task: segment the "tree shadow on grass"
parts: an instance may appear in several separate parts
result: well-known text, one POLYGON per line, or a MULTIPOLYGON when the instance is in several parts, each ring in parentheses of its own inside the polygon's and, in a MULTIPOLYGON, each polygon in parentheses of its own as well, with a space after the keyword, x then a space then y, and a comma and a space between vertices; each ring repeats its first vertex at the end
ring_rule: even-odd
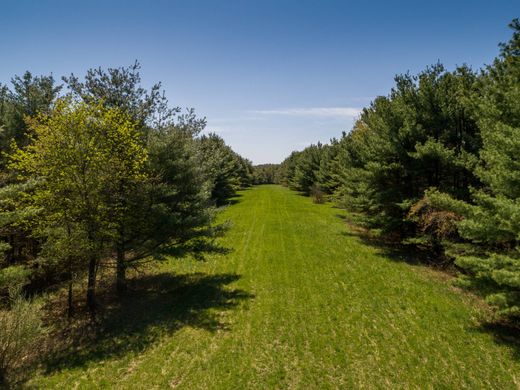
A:
MULTIPOLYGON (((234 205, 242 202, 243 200, 243 196, 241 193, 237 193, 232 196, 224 201, 220 204, 216 205, 220 208, 225 208, 225 207, 234 205)), ((244 188, 239 191, 245 191, 250 190, 247 188, 244 188)))
POLYGON ((189 255, 193 256, 197 260, 205 260, 206 256, 215 254, 224 255, 231 253, 233 249, 225 247, 213 240, 212 241, 206 240, 195 240, 183 244, 175 246, 163 251, 158 258, 165 257, 184 258, 189 255))
POLYGON ((200 273, 177 275, 164 273, 140 277, 129 282, 130 289, 123 299, 112 305, 103 304, 103 312, 99 312, 98 323, 94 325, 87 321, 78 321, 70 326, 57 331, 53 338, 55 344, 51 349, 45 368, 48 373, 57 370, 83 366, 89 362, 119 357, 129 353, 142 352, 161 338, 172 334, 185 327, 191 327, 213 332, 229 329, 222 317, 223 311, 231 309, 244 301, 255 297, 247 291, 226 287, 241 277, 235 274, 225 274, 209 275, 200 273))
POLYGON ((434 259, 434 258, 425 251, 410 246, 387 241, 383 239, 365 234, 366 233, 348 231, 350 232, 341 232, 343 236, 356 238, 363 243, 377 250, 377 254, 381 256, 396 262, 402 262, 413 265, 425 265, 432 266, 436 268, 443 268, 434 259))
POLYGON ((520 327, 516 324, 503 321, 484 321, 474 328, 473 331, 481 333, 485 333, 491 335, 496 344, 508 347, 512 350, 512 357, 519 362, 520 358, 520 327))
POLYGON ((418 265, 432 267, 451 274, 455 273, 455 269, 451 260, 441 258, 436 255, 431 253, 428 249, 413 245, 408 245, 401 243, 397 235, 393 236, 380 236, 373 234, 370 230, 360 226, 351 220, 347 215, 341 214, 336 214, 336 216, 344 221, 349 229, 341 233, 343 236, 356 238, 361 242, 366 245, 376 249, 378 254, 393 261, 406 263, 412 265, 418 265))
POLYGON ((161 248, 153 254, 154 260, 163 260, 172 257, 180 259, 191 255, 194 259, 204 261, 207 255, 223 255, 231 253, 232 249, 224 246, 216 239, 222 237, 228 232, 232 225, 230 221, 226 221, 222 223, 213 225, 197 232, 197 236, 193 237, 187 241, 171 245, 171 246, 161 248))
MULTIPOLYGON (((447 264, 439 263, 432 254, 424 250, 407 245, 401 245, 391 240, 386 240, 380 237, 372 235, 369 231, 355 224, 346 215, 339 214, 335 215, 345 221, 350 230, 340 233, 344 236, 356 238, 361 242, 376 249, 378 254, 393 261, 402 262, 413 265, 425 266, 439 270, 452 277, 456 276, 457 271, 456 267, 451 263, 447 264)), ((483 318, 476 326, 471 328, 469 332, 484 333, 492 336, 496 344, 506 346, 512 349, 513 353, 512 355, 515 360, 520 360, 520 327, 512 321, 510 322, 498 319, 492 315, 492 311, 488 306, 483 318)), ((483 299, 483 295, 477 291, 469 292, 475 297, 479 299, 483 299)))

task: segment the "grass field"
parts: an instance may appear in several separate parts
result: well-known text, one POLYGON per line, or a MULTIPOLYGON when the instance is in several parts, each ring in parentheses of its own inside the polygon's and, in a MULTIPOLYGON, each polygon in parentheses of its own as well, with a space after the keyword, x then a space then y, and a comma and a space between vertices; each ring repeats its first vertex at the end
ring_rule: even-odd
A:
POLYGON ((37 388, 246 389, 453 388, 483 388, 514 389, 520 387, 519 348, 479 322, 485 310, 476 300, 452 287, 444 276, 427 268, 385 257, 381 250, 368 245, 349 232, 339 210, 326 205, 315 205, 308 199, 279 186, 261 186, 242 192, 237 202, 222 213, 221 218, 232 220, 233 226, 220 243, 230 252, 210 255, 203 262, 193 259, 170 261, 154 273, 140 277, 139 287, 127 301, 108 314, 106 332, 89 348, 79 348, 58 362, 44 369, 28 384, 37 388))

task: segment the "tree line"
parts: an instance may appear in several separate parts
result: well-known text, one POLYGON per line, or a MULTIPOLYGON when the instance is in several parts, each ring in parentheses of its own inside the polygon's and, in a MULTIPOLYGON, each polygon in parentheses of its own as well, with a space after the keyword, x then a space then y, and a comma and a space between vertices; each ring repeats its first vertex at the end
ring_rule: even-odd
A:
POLYGON ((64 287, 68 289, 68 317, 74 314, 74 285, 86 282, 84 301, 94 319, 97 307, 96 290, 100 269, 113 269, 114 283, 120 296, 126 294, 126 271, 146 261, 159 260, 181 245, 211 240, 223 232, 225 226, 214 223, 218 206, 225 205, 238 189, 252 185, 253 179, 253 163, 234 152, 219 135, 202 133, 207 120, 197 117, 193 109, 182 112, 180 108, 170 106, 159 82, 148 89, 141 85, 140 66, 137 62, 129 67, 90 69, 82 79, 71 73, 59 83, 51 76, 34 76, 28 72, 13 78, 10 85, 0 85, 0 249, 3 253, 0 268, 0 383, 7 382, 10 371, 27 349, 33 347, 41 325, 36 308, 24 297, 64 287))
POLYGON ((396 76, 394 86, 387 96, 378 97, 362 111, 351 131, 325 145, 319 143, 293 153, 278 166, 272 180, 317 198, 324 195, 341 207, 346 208, 353 221, 389 241, 425 249, 436 262, 453 264, 460 272, 459 283, 484 295, 503 317, 517 320, 520 316, 520 23, 516 18, 510 25, 513 31, 511 39, 500 46, 500 53, 493 63, 477 72, 464 65, 450 72, 441 64, 432 65, 415 76, 408 73, 396 76))

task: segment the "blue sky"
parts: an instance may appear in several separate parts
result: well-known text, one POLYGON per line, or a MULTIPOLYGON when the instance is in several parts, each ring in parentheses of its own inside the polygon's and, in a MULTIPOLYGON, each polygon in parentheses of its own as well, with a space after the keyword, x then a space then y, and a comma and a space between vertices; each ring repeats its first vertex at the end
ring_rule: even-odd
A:
POLYGON ((235 150, 255 163, 279 162, 292 151, 317 141, 327 142, 331 138, 349 130, 357 113, 376 96, 389 93, 395 74, 410 71, 414 73, 439 60, 450 69, 465 62, 475 68, 491 62, 498 52, 497 43, 509 39, 508 21, 520 15, 519 0, 471 1, 364 1, 300 0, 250 1, 246 0, 182 1, 54 1, 2 0, 0 7, 0 82, 7 83, 13 75, 29 70, 36 74, 52 73, 58 77, 72 72, 80 75, 93 66, 112 67, 131 64, 137 59, 142 65, 142 74, 145 86, 161 80, 172 105, 195 108, 198 114, 208 118, 208 129, 219 133, 235 150))

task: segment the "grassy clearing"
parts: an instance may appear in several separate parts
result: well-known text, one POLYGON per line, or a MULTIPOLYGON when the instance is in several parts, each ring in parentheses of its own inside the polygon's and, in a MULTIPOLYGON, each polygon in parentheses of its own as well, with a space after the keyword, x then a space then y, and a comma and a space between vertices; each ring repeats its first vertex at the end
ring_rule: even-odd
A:
POLYGON ((514 343, 499 342, 497 334, 479 324, 484 309, 468 296, 452 288, 433 271, 390 259, 349 233, 337 210, 329 206, 312 204, 311 200, 277 186, 260 186, 242 193, 238 203, 229 207, 221 217, 233 220, 233 227, 221 241, 222 246, 233 249, 230 253, 211 255, 203 262, 192 259, 169 262, 154 273, 144 276, 128 301, 108 312, 105 331, 92 346, 76 350, 49 365, 29 384, 39 388, 93 388, 263 389, 392 388, 518 388, 520 384, 520 366, 518 348, 514 343))

